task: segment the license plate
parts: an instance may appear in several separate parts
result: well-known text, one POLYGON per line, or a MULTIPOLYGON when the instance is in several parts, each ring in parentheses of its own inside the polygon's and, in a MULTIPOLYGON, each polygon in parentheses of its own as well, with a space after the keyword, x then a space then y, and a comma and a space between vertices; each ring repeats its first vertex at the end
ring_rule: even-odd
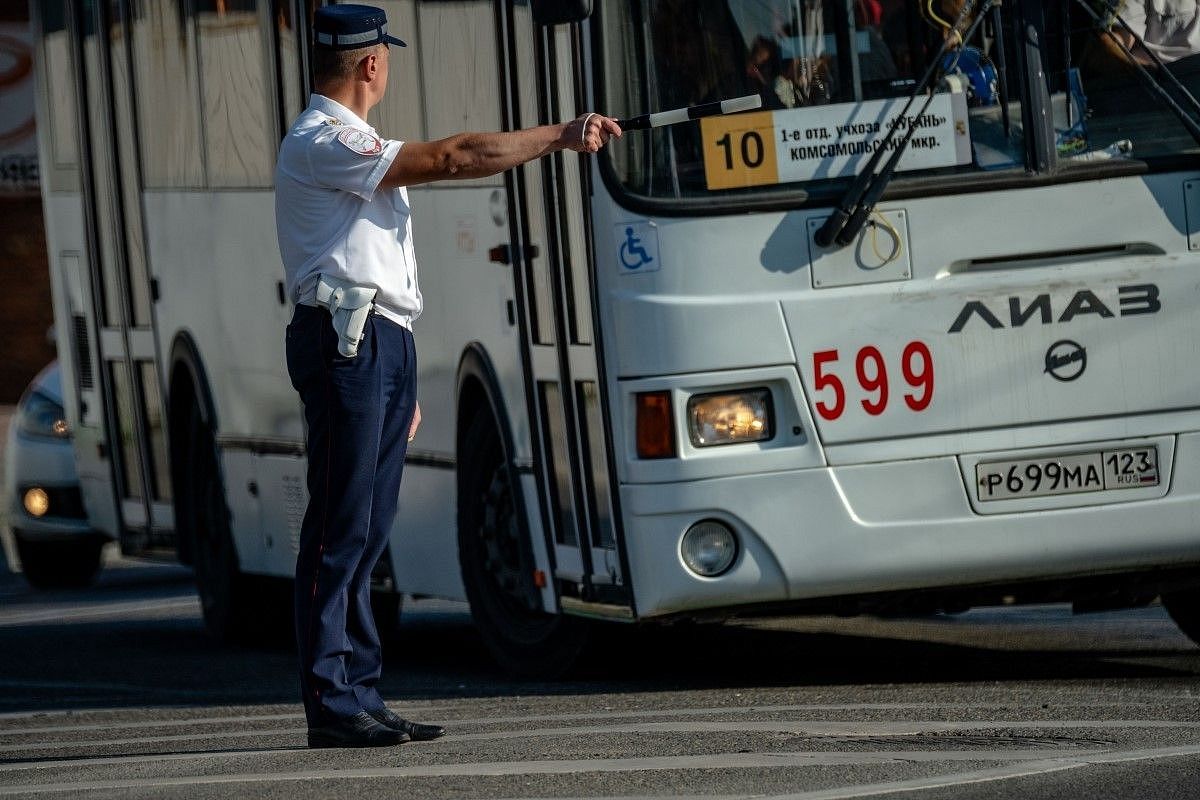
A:
POLYGON ((976 466, 976 486, 978 499, 982 502, 1157 486, 1160 480, 1156 445, 1136 448, 1098 451, 1043 458, 981 463, 976 466))

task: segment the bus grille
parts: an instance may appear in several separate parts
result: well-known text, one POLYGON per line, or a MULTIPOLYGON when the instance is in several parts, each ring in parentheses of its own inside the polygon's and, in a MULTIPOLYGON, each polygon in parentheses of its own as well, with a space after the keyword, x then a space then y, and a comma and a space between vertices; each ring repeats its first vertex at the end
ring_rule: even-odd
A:
POLYGON ((299 540, 305 508, 305 498, 300 476, 283 475, 283 498, 291 546, 294 553, 299 553, 299 540))
POLYGON ((94 389, 94 380, 86 318, 81 314, 75 314, 73 318, 75 352, 79 385, 81 389, 94 389))

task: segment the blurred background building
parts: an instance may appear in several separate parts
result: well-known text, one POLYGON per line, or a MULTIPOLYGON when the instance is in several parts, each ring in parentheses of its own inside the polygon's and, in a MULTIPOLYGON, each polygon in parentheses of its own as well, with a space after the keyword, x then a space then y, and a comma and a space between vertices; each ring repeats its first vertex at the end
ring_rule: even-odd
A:
POLYGON ((0 3, 0 403, 14 403, 31 378, 54 357, 54 347, 47 337, 53 321, 45 239, 38 179, 38 163, 35 130, 34 75, 27 3, 17 1, 0 3))

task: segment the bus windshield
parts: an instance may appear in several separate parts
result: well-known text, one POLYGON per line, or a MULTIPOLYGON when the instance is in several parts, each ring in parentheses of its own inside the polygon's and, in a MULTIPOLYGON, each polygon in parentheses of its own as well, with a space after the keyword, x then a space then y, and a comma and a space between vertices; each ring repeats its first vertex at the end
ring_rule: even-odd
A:
MULTIPOLYGON (((962 0, 854 0, 622 0, 605 6, 603 16, 604 85, 609 112, 625 116, 752 94, 762 97, 762 113, 692 122, 626 137, 609 155, 619 183, 630 194, 657 199, 760 197, 800 191, 827 200, 862 166, 891 126, 898 124, 900 111, 954 25, 962 0)), ((898 168, 897 183, 925 176, 969 181, 983 173, 1008 173, 1016 178, 1052 167, 1064 171, 1135 158, 1157 166, 1199 149, 1173 113, 1146 88, 1110 36, 1098 34, 1096 22, 1080 4, 1069 0, 1056 4, 1010 3, 992 5, 964 48, 941 58, 945 73, 925 114, 921 97, 905 117, 918 128, 898 168), (1054 121, 1042 160, 1026 146, 1024 126, 1036 99, 1054 121), (1018 47, 1017 31, 1031 23, 1042 31, 1039 48, 1018 47), (1046 78, 1045 91, 1024 76, 1039 74, 1046 78)), ((1123 4, 1123 18, 1187 85, 1200 70, 1189 43, 1200 45, 1200 31, 1169 31, 1139 2, 1123 4)), ((1134 43, 1139 62, 1151 57, 1134 43)), ((1114 24, 1118 38, 1128 35, 1114 24)))

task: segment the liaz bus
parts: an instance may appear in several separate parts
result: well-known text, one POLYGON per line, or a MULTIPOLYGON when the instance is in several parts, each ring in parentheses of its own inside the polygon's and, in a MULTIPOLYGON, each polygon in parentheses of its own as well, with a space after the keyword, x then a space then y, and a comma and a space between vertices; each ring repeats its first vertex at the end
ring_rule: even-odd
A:
MULTIPOLYGON (((1080 610, 1137 606, 1159 598, 1192 639, 1200 638, 1200 156, 1185 87, 1200 74, 1185 45, 1130 38, 1146 17, 1142 2, 1124 3, 1122 21, 1097 2, 834 0, 377 0, 410 47, 394 50, 388 95, 371 122, 389 138, 431 140, 463 130, 515 129, 596 110, 621 118, 757 94, 760 110, 631 131, 597 157, 562 153, 493 178, 413 186, 415 241, 427 309, 416 323, 423 425, 409 453, 397 524, 375 577, 384 607, 405 595, 465 599, 490 649, 504 666, 527 675, 561 671, 579 655, 593 618, 636 622, 745 614, 929 612, 1000 603, 1071 602, 1080 610)), ((306 494, 302 412, 284 371, 283 332, 290 315, 272 221, 272 170, 279 137, 307 100, 311 0, 32 0, 38 55, 41 168, 63 381, 88 511, 130 553, 167 550, 194 566, 206 624, 216 635, 243 635, 259 621, 265 582, 292 576, 306 494)))

